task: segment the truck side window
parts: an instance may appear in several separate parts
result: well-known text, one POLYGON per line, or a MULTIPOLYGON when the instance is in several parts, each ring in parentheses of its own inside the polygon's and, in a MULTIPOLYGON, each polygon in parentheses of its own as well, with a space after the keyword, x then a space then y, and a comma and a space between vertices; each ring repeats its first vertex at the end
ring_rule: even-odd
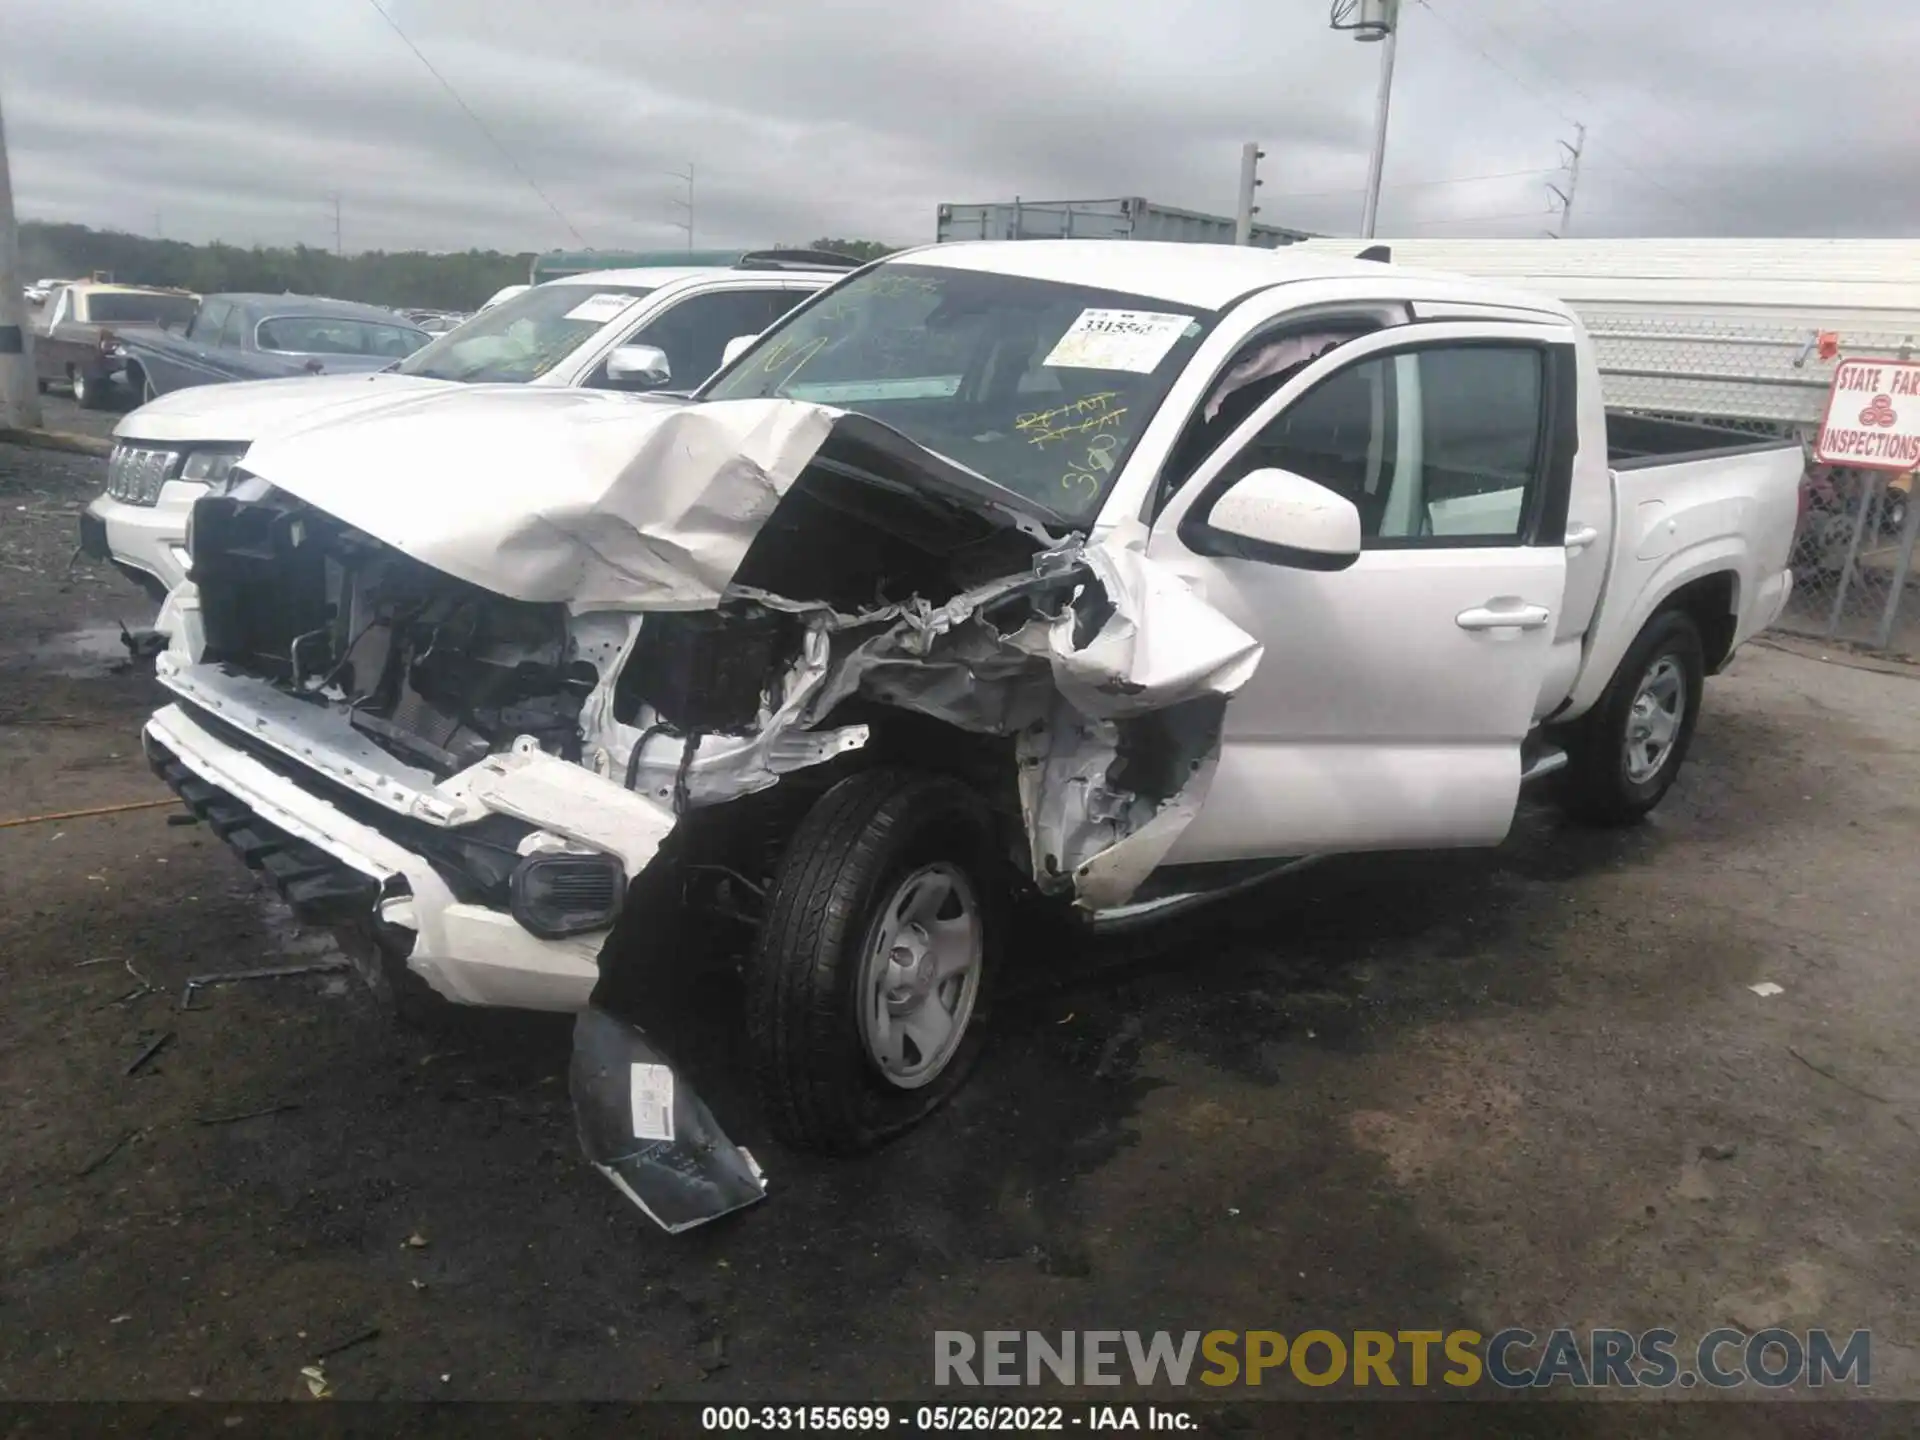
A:
POLYGON ((1255 337, 1242 347, 1217 377, 1178 437, 1159 476, 1152 512, 1156 515, 1196 468, 1254 412, 1307 365, 1337 346, 1380 327, 1375 320, 1359 317, 1333 317, 1299 328, 1276 329, 1255 337))
POLYGON ((1331 375, 1269 422, 1228 467, 1235 477, 1263 467, 1285 468, 1345 494, 1360 510, 1364 540, 1390 547, 1425 543, 1519 542, 1544 467, 1544 354, 1538 347, 1520 345, 1453 345, 1375 356, 1331 375))
MULTIPOLYGON (((671 388, 693 389, 719 368, 726 343, 737 336, 761 332, 803 296, 783 289, 732 289, 693 295, 649 321, 623 343, 655 346, 666 353, 671 370, 671 388)), ((604 385, 604 368, 595 382, 604 385)))

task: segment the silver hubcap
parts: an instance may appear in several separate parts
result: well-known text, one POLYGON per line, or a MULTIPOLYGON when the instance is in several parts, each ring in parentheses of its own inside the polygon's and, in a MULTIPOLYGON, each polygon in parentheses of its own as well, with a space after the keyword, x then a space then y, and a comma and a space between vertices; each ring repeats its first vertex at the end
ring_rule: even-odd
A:
POLYGON ((1684 674, 1680 663, 1669 655, 1656 659, 1644 675, 1630 711, 1625 744, 1625 762, 1630 781, 1642 784, 1655 776, 1665 762, 1680 732, 1686 701, 1684 674))
POLYGON ((861 1034, 869 1056, 888 1082, 902 1089, 919 1088, 938 1076, 957 1051, 974 1009, 982 971, 983 937, 980 910, 971 882, 958 867, 941 861, 918 869, 903 879, 880 910, 864 957, 858 990, 861 1034))

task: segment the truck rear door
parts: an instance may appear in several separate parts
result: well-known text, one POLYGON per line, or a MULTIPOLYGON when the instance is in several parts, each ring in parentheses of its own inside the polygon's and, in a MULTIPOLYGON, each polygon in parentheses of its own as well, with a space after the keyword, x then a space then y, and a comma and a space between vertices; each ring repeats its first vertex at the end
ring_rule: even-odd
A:
POLYGON ((1173 864, 1354 849, 1497 844, 1511 824, 1521 778, 1521 748, 1549 673, 1567 578, 1567 507, 1577 433, 1575 332, 1563 323, 1464 321, 1397 326, 1348 342, 1315 361, 1267 400, 1196 469, 1154 522, 1147 550, 1266 646, 1259 669, 1227 706, 1222 758, 1205 807, 1167 856, 1173 864), (1192 552, 1178 534, 1186 509, 1250 471, 1271 466, 1308 477, 1348 497, 1362 513, 1363 552, 1349 568, 1328 572, 1192 552))

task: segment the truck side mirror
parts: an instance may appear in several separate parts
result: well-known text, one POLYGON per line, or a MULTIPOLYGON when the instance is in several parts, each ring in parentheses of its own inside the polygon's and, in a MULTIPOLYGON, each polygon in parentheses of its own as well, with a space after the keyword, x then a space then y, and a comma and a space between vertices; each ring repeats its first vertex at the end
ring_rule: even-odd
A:
POLYGON ((1273 467, 1251 470, 1209 501, 1204 497, 1183 519, 1178 530, 1184 543, 1196 553, 1221 558, 1238 558, 1322 572, 1346 569, 1358 559, 1361 549, 1361 519, 1354 503, 1329 488, 1297 474, 1273 467))
POLYGON ((657 388, 668 383, 672 378, 671 367, 666 353, 656 346, 631 344, 616 347, 607 357, 606 374, 609 384, 634 388, 657 388))
POLYGON ((758 334, 735 336, 727 342, 722 353, 721 368, 729 366, 757 340, 758 334))

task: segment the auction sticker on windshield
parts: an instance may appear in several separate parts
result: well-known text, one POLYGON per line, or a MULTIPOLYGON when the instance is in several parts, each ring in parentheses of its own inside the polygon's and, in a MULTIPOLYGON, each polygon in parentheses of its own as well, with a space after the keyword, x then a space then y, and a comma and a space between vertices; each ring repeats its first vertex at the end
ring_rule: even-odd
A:
POLYGON ((565 313, 565 319, 596 323, 603 323, 614 318, 635 302, 632 295, 617 293, 595 293, 565 313))
POLYGON ((1150 373, 1194 322, 1191 315, 1086 308, 1061 337, 1042 363, 1048 367, 1100 369, 1150 373))
POLYGON ((1873 469, 1899 471, 1920 467, 1920 362, 1844 359, 1836 368, 1826 414, 1815 444, 1815 458, 1819 463, 1873 469))

